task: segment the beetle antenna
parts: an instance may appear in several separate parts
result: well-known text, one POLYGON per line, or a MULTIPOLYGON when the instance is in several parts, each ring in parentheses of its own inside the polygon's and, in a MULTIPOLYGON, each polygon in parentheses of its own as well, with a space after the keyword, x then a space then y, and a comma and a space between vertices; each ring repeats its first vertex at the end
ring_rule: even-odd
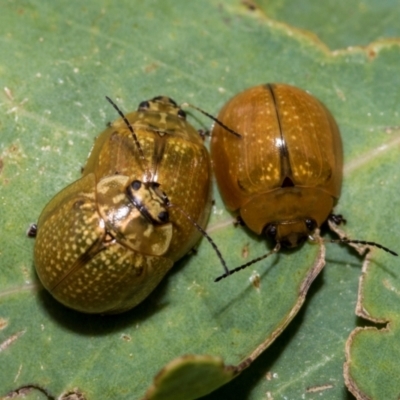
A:
POLYGON ((398 255, 397 253, 382 245, 375 242, 366 241, 360 240, 356 240, 344 238, 339 238, 341 239, 328 240, 329 242, 334 243, 356 244, 367 245, 365 246, 375 247, 383 250, 395 256, 399 256, 398 255))
POLYGON ((277 242, 274 248, 269 252, 264 255, 254 259, 249 262, 230 270, 222 275, 218 277, 213 282, 217 282, 233 274, 234 273, 246 268, 247 267, 264 259, 275 253, 279 252, 281 246, 279 242, 277 242))
POLYGON ((378 243, 374 242, 367 241, 361 240, 348 239, 343 231, 341 231, 338 227, 341 223, 346 222, 342 215, 331 214, 327 219, 329 229, 334 232, 339 236, 339 239, 327 240, 325 241, 333 243, 359 244, 371 247, 375 247, 385 251, 386 252, 395 256, 398 256, 398 254, 390 249, 378 243))
POLYGON ((213 240, 201 226, 195 221, 182 209, 178 206, 174 204, 170 203, 168 203, 168 207, 171 208, 175 208, 193 224, 196 228, 208 241, 213 248, 217 255, 225 271, 225 275, 229 275, 229 271, 230 272, 222 255, 216 244, 213 240))
MULTIPOLYGON (((132 126, 126 117, 121 110, 112 99, 107 96, 104 96, 107 100, 114 108, 123 120, 131 133, 134 141, 139 153, 140 159, 145 163, 147 162, 146 161, 143 150, 138 139, 136 134, 132 126)), ((148 180, 150 180, 150 175, 151 175, 148 169, 149 168, 145 168, 148 180)))
POLYGON ((172 203, 168 203, 168 208, 175 208, 191 222, 198 230, 208 241, 211 245, 216 253, 225 271, 225 273, 215 279, 214 282, 217 282, 224 278, 228 277, 234 273, 243 269, 266 258, 275 253, 279 252, 281 246, 279 242, 277 242, 274 248, 269 252, 263 255, 233 269, 229 270, 223 257, 219 249, 216 244, 213 240, 201 226, 195 221, 182 209, 178 206, 172 203))
POLYGON ((198 111, 212 120, 226 130, 234 135, 239 138, 242 138, 242 136, 238 133, 224 124, 215 117, 207 112, 203 110, 198 107, 186 102, 180 105, 181 109, 183 107, 189 107, 194 109, 198 111))

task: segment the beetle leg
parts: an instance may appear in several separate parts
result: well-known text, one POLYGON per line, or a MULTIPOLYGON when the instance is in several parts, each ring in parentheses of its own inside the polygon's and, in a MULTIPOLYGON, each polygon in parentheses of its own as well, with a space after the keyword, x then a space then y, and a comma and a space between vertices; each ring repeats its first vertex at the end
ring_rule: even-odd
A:
POLYGON ((331 221, 337 225, 339 225, 343 223, 346 224, 347 220, 340 214, 330 214, 328 218, 331 221))
POLYGON ((26 233, 28 237, 35 238, 37 234, 37 224, 33 223, 29 226, 29 227, 26 233))
POLYGON ((211 133, 209 129, 199 129, 198 132, 199 135, 204 141, 206 138, 211 136, 211 133))
POLYGON ((234 224, 235 227, 240 226, 244 226, 246 225, 243 220, 241 216, 237 216, 233 224, 234 224))

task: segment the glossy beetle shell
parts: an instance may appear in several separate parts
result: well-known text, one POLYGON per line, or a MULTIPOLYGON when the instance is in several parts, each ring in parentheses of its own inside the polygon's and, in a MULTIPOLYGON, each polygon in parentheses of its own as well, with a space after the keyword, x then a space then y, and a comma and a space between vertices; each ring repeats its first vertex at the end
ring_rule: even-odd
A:
POLYGON ((35 248, 35 266, 40 279, 47 290, 59 301, 70 308, 89 313, 116 313, 125 311, 135 306, 147 297, 177 260, 189 251, 199 239, 200 233, 188 219, 174 207, 166 209, 163 199, 165 192, 171 204, 176 205, 201 226, 205 226, 210 210, 210 162, 208 153, 198 132, 186 121, 184 112, 168 97, 158 97, 140 104, 138 111, 125 115, 135 132, 145 157, 141 158, 130 131, 122 119, 116 120, 97 138, 83 172, 83 176, 56 195, 46 206, 39 219, 35 248), (169 214, 169 219, 165 220, 165 213, 169 214))
POLYGON ((298 88, 284 84, 267 84, 250 88, 235 96, 225 104, 217 117, 221 122, 242 135, 240 140, 216 124, 212 130, 211 153, 212 162, 220 192, 227 207, 233 211, 239 211, 243 222, 252 230, 258 234, 266 233, 278 242, 293 248, 306 238, 327 219, 340 194, 342 178, 342 146, 339 130, 333 117, 326 107, 313 96, 298 88))

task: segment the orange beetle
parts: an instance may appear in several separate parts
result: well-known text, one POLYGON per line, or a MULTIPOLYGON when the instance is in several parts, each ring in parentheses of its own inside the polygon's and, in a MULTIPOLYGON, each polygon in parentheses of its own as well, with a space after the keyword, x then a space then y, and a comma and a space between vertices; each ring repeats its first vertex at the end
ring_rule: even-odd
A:
MULTIPOLYGON (((297 246, 313 234, 316 228, 328 219, 340 195, 342 179, 343 156, 341 138, 337 124, 328 109, 317 99, 301 89, 285 84, 266 84, 250 88, 240 93, 227 102, 220 112, 217 118, 221 123, 241 134, 241 140, 230 134, 220 125, 216 124, 212 130, 211 155, 214 171, 222 197, 227 207, 232 211, 239 211, 241 220, 253 231, 258 234, 264 234, 277 242, 273 252, 277 252, 281 245, 292 248, 297 246)), ((374 245, 392 253, 390 250, 371 242, 342 240, 340 241, 374 245)), ((258 259, 223 274, 218 280, 260 259, 258 259)))

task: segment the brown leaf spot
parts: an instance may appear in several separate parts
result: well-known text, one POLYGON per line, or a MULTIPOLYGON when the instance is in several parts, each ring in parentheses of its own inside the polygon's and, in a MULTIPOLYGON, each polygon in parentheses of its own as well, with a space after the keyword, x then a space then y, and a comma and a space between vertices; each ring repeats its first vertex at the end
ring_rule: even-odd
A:
POLYGON ((6 319, 2 318, 0 318, 0 330, 2 330, 6 327, 8 326, 8 321, 6 319))

